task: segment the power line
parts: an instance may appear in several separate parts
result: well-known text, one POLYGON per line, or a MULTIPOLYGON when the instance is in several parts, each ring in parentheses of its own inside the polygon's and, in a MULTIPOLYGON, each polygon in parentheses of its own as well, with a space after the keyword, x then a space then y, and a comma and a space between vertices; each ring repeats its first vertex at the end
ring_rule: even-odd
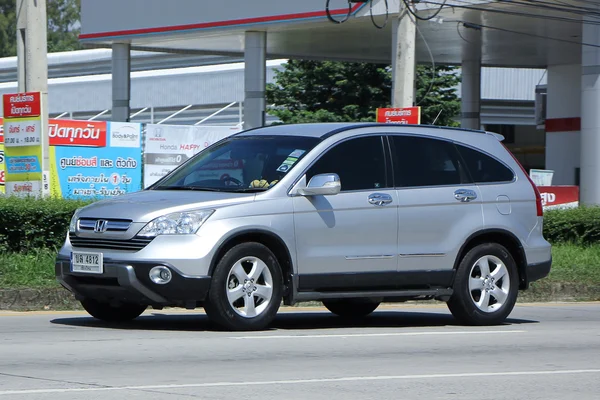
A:
POLYGON ((436 69, 435 60, 433 54, 429 45, 426 39, 422 33, 418 26, 415 22, 415 26, 417 31, 421 37, 424 42, 427 49, 429 53, 432 66, 432 76, 429 88, 420 100, 420 101, 416 103, 416 107, 417 106, 423 101, 424 101, 427 96, 431 91, 433 87, 435 81, 436 75, 436 69))
POLYGON ((348 10, 346 14, 342 20, 338 20, 334 18, 331 12, 330 7, 330 1, 332 0, 326 0, 325 9, 327 18, 332 22, 338 24, 340 24, 346 22, 350 17, 352 13, 352 3, 348 0, 348 10))
POLYGON ((374 0, 370 0, 370 17, 373 24, 376 28, 380 29, 384 29, 388 22, 389 18, 389 7, 388 0, 385 0, 385 9, 386 7, 385 16, 385 20, 383 24, 384 25, 378 25, 375 20, 374 18, 373 11, 373 6, 374 0))
POLYGON ((482 28, 496 30, 508 33, 518 34, 532 37, 563 42, 573 44, 592 47, 596 48, 600 48, 600 45, 581 42, 573 41, 565 39, 556 38, 540 35, 538 35, 526 32, 521 32, 503 28, 486 25, 473 23, 466 21, 458 21, 464 24, 468 24, 482 28))
POLYGON ((426 17, 419 16, 417 12, 412 9, 409 3, 409 0, 401 0, 405 3, 404 4, 407 9, 416 19, 424 21, 428 21, 434 19, 442 10, 446 4, 447 0, 443 0, 443 3, 440 4, 440 6, 433 14, 426 17))
MULTIPOLYGON (((450 5, 446 5, 446 7, 451 8, 467 9, 477 11, 493 13, 529 18, 558 21, 579 24, 600 25, 600 19, 597 21, 581 20, 581 19, 537 14, 533 14, 524 12, 512 11, 472 6, 470 2, 458 0, 453 0, 455 1, 465 3, 469 5, 460 5, 454 4, 450 5)), ((440 5, 445 4, 429 0, 423 0, 420 2, 435 5, 440 5)))

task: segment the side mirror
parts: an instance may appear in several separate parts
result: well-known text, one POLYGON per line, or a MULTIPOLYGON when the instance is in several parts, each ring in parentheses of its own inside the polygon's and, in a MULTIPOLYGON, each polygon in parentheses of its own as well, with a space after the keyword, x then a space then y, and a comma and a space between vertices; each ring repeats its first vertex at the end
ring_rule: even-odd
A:
POLYGON ((328 174, 321 174, 313 176, 306 187, 302 187, 298 188, 297 193, 304 196, 329 195, 334 195, 338 194, 341 190, 341 183, 340 179, 338 175, 334 173, 328 174))

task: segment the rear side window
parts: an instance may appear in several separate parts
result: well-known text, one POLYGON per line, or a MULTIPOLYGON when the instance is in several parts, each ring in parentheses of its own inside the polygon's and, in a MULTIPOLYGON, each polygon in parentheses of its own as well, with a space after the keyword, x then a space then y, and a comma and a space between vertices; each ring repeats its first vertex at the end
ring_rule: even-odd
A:
POLYGON ((459 185, 467 181, 462 171, 459 161, 460 157, 452 143, 446 141, 430 138, 407 136, 390 136, 393 151, 395 155, 394 165, 395 187, 445 186, 450 185, 459 185))
POLYGON ((512 182, 514 178, 514 172, 497 160, 488 155, 487 155, 480 151, 460 145, 456 145, 457 148, 465 163, 467 168, 470 173, 472 178, 475 183, 512 182))

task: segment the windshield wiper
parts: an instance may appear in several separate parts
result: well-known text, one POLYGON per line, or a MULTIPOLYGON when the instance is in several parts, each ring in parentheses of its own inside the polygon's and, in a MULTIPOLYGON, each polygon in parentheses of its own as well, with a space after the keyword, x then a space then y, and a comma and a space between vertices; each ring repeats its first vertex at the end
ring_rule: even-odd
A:
POLYGON ((223 190, 224 189, 214 188, 199 187, 189 186, 167 186, 163 187, 158 187, 153 190, 182 190, 197 191, 218 192, 222 192, 223 190))
POLYGON ((253 193, 262 192, 268 190, 265 188, 241 188, 237 189, 227 190, 228 192, 243 193, 253 193))

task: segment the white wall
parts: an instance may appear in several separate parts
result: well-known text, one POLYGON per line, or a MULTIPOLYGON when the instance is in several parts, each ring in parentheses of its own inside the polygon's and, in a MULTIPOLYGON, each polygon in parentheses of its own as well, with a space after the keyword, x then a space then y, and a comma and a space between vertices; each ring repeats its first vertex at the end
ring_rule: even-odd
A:
POLYGON ((548 67, 547 106, 546 158, 546 168, 554 171, 553 185, 575 185, 575 171, 580 165, 580 130, 570 131, 547 132, 552 119, 581 118, 581 65, 560 65, 548 67))

